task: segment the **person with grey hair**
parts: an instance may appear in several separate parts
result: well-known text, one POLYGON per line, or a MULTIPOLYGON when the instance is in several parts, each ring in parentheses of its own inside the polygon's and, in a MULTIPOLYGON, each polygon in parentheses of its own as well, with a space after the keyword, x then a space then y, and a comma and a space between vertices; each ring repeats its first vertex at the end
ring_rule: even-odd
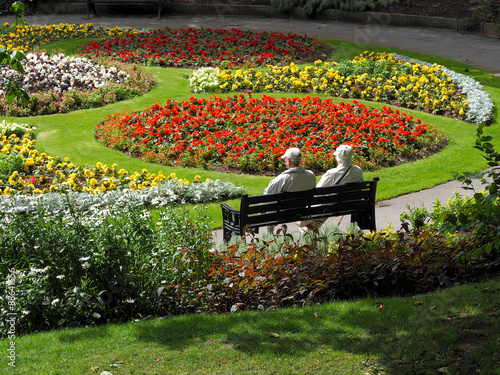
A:
MULTIPOLYGON (((264 194, 270 194, 284 192, 293 192, 309 190, 315 188, 316 184, 316 177, 312 171, 308 170, 301 166, 302 156, 300 149, 296 148, 289 148, 281 157, 284 161, 285 165, 287 169, 271 181, 264 191, 264 194)), ((274 233, 275 226, 268 226, 267 229, 269 233, 274 233)))
POLYGON ((308 170, 301 166, 302 156, 300 149, 296 148, 289 148, 281 157, 284 161, 285 165, 287 169, 271 181, 264 191, 264 194, 270 194, 282 192, 290 192, 303 191, 313 189, 316 185, 316 177, 312 171, 308 170))
POLYGON ((334 152, 337 162, 337 167, 328 170, 321 178, 316 187, 322 187, 336 185, 341 183, 360 182, 364 181, 362 169, 358 166, 352 164, 352 160, 354 155, 354 151, 350 145, 344 144, 338 147, 334 152))

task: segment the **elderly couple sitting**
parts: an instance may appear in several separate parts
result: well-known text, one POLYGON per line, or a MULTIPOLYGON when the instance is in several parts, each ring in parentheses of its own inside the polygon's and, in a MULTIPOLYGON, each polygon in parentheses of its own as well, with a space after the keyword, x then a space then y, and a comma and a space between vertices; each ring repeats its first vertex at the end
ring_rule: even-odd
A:
MULTIPOLYGON (((290 148, 281 156, 287 169, 271 181, 264 191, 264 194, 272 194, 286 191, 290 192, 303 191, 311 189, 315 187, 323 187, 335 185, 340 183, 359 182, 363 182, 363 172, 361 168, 352 164, 353 152, 352 146, 343 144, 339 146, 334 153, 337 163, 337 167, 328 170, 321 178, 316 186, 316 177, 312 171, 308 170, 301 166, 302 156, 301 150, 297 148, 290 148)), ((301 222, 298 226, 306 226, 305 222, 301 222)), ((272 232, 274 227, 269 227, 268 230, 272 232)))

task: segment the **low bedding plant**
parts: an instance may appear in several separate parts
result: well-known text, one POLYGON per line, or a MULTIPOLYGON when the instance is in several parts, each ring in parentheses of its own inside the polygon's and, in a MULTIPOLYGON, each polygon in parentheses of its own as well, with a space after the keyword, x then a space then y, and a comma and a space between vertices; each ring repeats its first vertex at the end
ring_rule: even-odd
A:
POLYGON ((196 28, 176 29, 165 28, 149 31, 125 33, 110 39, 104 39, 81 45, 75 52, 85 56, 104 56, 119 61, 168 67, 192 67, 221 66, 230 68, 247 64, 252 65, 263 65, 285 60, 294 61, 315 61, 310 59, 328 57, 331 49, 326 43, 316 38, 289 33, 243 31, 239 29, 196 28))
POLYGON ((229 182, 207 179, 203 182, 199 175, 191 181, 179 178, 173 173, 166 176, 160 172, 156 174, 149 172, 145 169, 140 172, 130 173, 114 164, 110 167, 99 162, 93 167, 76 166, 67 159, 54 158, 35 149, 36 141, 31 138, 34 128, 21 124, 9 123, 4 120, 0 125, 0 206, 7 211, 21 207, 36 207, 40 205, 58 211, 67 209, 62 193, 72 201, 74 206, 82 210, 95 210, 122 202, 128 202, 132 205, 161 207, 165 205, 195 203, 203 203, 239 197, 245 190, 229 182))
POLYGON ((52 43, 62 40, 71 39, 94 38, 109 38, 125 34, 132 34, 138 31, 134 29, 115 27, 114 28, 94 27, 91 23, 77 25, 73 24, 45 25, 19 25, 6 22, 0 26, 0 46, 9 49, 16 49, 25 52, 31 51, 35 47, 45 44, 52 43))
POLYGON ((27 53, 27 60, 24 64, 24 75, 6 67, 2 67, 0 74, 0 87, 7 80, 18 79, 29 96, 28 103, 9 103, 2 90, 0 90, 0 114, 11 116, 29 116, 59 113, 65 113, 79 109, 94 108, 137 96, 149 91, 155 85, 155 80, 152 74, 144 71, 137 65, 129 65, 103 60, 98 62, 79 57, 68 57, 61 54, 55 54, 51 56, 45 53, 27 53))

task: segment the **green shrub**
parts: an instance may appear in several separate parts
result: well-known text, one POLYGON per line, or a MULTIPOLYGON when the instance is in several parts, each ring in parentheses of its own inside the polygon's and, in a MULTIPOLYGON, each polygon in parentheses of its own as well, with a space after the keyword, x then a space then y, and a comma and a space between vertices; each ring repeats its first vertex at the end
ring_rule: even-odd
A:
POLYGON ((379 6, 382 7, 386 7, 396 2, 398 0, 271 0, 271 5, 275 7, 282 12, 291 12, 294 7, 301 7, 304 15, 310 16, 319 13, 325 9, 342 9, 340 10, 359 12, 372 10, 379 6))
POLYGON ((441 231, 446 233, 463 232, 472 232, 480 241, 480 245, 469 254, 478 256, 484 253, 489 254, 494 250, 500 250, 500 154, 496 152, 491 142, 493 138, 490 136, 485 136, 483 132, 484 124, 477 127, 477 136, 475 148, 483 152, 483 156, 487 161, 489 169, 476 174, 468 172, 456 175, 457 180, 462 181, 466 189, 473 191, 472 182, 473 179, 479 179, 485 186, 485 190, 478 192, 474 192, 473 197, 467 200, 463 210, 444 211, 438 221, 441 231))
POLYGON ((24 168, 24 163, 23 158, 19 155, 7 155, 0 152, 0 179, 6 179, 15 171, 21 172, 24 168))

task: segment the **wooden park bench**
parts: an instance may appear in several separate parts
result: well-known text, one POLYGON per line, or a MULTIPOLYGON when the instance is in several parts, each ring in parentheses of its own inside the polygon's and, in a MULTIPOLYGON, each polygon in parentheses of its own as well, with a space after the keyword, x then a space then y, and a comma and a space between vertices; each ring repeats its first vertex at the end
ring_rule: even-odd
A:
POLYGON ((376 186, 380 178, 376 177, 370 181, 342 184, 326 187, 318 187, 310 190, 299 192, 286 192, 253 196, 243 195, 241 199, 240 210, 236 210, 225 203, 221 204, 223 219, 223 240, 228 243, 233 235, 245 237, 247 230, 257 234, 260 227, 282 224, 297 221, 318 219, 346 215, 351 215, 351 222, 356 222, 360 229, 376 231, 375 212, 376 186))
POLYGON ((96 3, 117 4, 121 4, 144 3, 153 3, 157 4, 158 10, 158 19, 162 18, 161 17, 162 5, 162 0, 87 0, 87 19, 90 19, 90 11, 92 10, 95 16, 97 16, 97 14, 95 6, 96 3))

